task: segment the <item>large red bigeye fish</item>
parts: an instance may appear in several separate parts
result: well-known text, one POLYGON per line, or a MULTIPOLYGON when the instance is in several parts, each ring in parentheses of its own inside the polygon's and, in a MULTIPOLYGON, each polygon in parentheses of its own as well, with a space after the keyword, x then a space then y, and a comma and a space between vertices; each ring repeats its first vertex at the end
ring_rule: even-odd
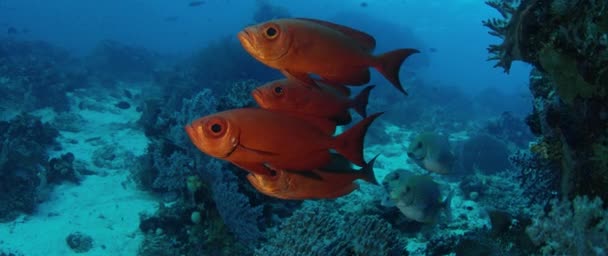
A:
POLYGON ((314 74, 320 77, 323 82, 333 85, 363 85, 369 82, 370 78, 369 68, 372 67, 376 69, 402 93, 407 94, 403 88, 399 79, 399 73, 400 67, 407 57, 420 51, 411 48, 399 49, 376 56, 372 54, 376 44, 374 37, 363 32, 344 26, 321 20, 297 18, 279 19, 247 27, 238 33, 238 37, 245 50, 258 60, 266 65, 279 70, 289 78, 295 78, 304 82, 309 85, 316 86, 315 82, 309 75, 314 74))
POLYGON ((191 140, 198 149, 211 156, 228 161, 250 172, 266 175, 270 173, 267 166, 273 166, 274 168, 305 172, 319 168, 331 162, 330 150, 334 150, 356 165, 363 166, 365 162, 363 156, 363 144, 365 135, 369 126, 381 113, 377 113, 364 119, 343 133, 335 137, 325 131, 308 120, 299 118, 292 115, 256 108, 240 108, 217 113, 198 119, 187 125, 185 129, 191 140))
POLYGON ((366 109, 370 92, 374 87, 373 85, 365 87, 355 98, 351 99, 342 92, 335 88, 318 82, 319 88, 307 86, 303 86, 301 81, 290 79, 282 79, 270 82, 253 90, 252 95, 258 105, 262 108, 275 111, 290 113, 303 116, 311 116, 328 119, 333 121, 339 125, 344 125, 350 123, 352 118, 348 109, 352 108, 363 117, 367 117, 366 109))

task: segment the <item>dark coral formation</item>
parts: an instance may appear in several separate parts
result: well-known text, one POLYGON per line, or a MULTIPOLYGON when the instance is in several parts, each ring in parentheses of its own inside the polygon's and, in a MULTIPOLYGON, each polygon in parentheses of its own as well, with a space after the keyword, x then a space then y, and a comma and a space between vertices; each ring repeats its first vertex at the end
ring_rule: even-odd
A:
POLYGON ((144 241, 140 246, 138 255, 245 255, 246 251, 243 245, 237 243, 223 222, 211 199, 207 194, 211 193, 210 188, 205 185, 194 191, 194 202, 177 201, 174 205, 168 207, 161 203, 158 211, 153 215, 141 215, 139 229, 147 235, 144 241))
POLYGON ((513 60, 526 61, 535 67, 530 76, 530 88, 535 98, 533 112, 526 120, 532 132, 540 138, 531 150, 559 166, 560 194, 571 198, 577 195, 597 195, 604 199, 608 199, 608 190, 604 189, 608 183, 608 97, 606 90, 608 83, 608 17, 605 13, 608 8, 608 2, 591 0, 565 1, 561 0, 545 1, 536 0, 510 1, 491 0, 486 3, 498 10, 503 16, 504 20, 493 19, 483 23, 491 29, 491 34, 502 37, 503 44, 490 46, 491 59, 499 60, 497 65, 508 71, 513 60))
POLYGON ((284 220, 282 224, 275 229, 269 230, 268 242, 264 243, 255 251, 255 255, 364 255, 402 255, 406 253, 398 238, 398 234, 388 222, 376 215, 349 213, 342 213, 338 211, 330 204, 326 204, 313 202, 296 211, 292 216, 284 220))
POLYGON ((100 42, 93 50, 86 60, 86 66, 92 74, 99 79, 99 83, 108 86, 114 86, 117 81, 144 81, 152 78, 152 75, 159 64, 160 56, 156 53, 141 47, 126 45, 116 41, 108 40, 100 42))
POLYGON ((470 172, 477 170, 482 173, 491 174, 513 168, 509 160, 510 152, 504 142, 489 135, 481 133, 474 135, 464 143, 462 149, 460 157, 462 162, 462 167, 465 172, 470 172))
POLYGON ((30 41, 0 40, 0 86, 0 107, 11 108, 16 108, 22 111, 30 111, 38 108, 51 107, 58 111, 68 111, 69 103, 66 93, 86 84, 86 77, 83 71, 73 68, 74 61, 65 50, 53 46, 44 42, 30 41))
POLYGON ((504 112, 497 118, 489 121, 486 125, 484 129, 487 133, 499 138, 504 141, 514 143, 518 148, 527 147, 528 143, 532 141, 533 137, 525 122, 510 112, 504 112))
POLYGON ((41 122, 39 119, 29 115, 21 115, 8 122, 4 121, 0 122, 0 221, 10 220, 16 217, 21 212, 28 213, 32 213, 41 198, 40 189, 46 184, 46 171, 48 168, 48 157, 47 150, 57 144, 55 140, 59 133, 47 124, 41 122))

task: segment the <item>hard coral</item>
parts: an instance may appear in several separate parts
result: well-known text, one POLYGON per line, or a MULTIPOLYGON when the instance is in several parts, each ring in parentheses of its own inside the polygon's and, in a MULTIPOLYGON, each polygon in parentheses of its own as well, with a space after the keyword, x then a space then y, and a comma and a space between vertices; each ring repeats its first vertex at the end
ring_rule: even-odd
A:
POLYGON ((538 209, 538 214, 526 231, 532 240, 536 245, 541 246, 541 251, 543 255, 554 255, 558 254, 569 255, 605 255, 608 251, 608 211, 604 209, 602 200, 598 198, 591 200, 586 197, 576 197, 573 201, 565 200, 560 202, 555 199, 552 203, 552 208, 550 212, 545 214, 542 209, 538 209))
POLYGON ((586 0, 575 0, 571 1, 557 0, 544 1, 536 0, 522 0, 521 2, 493 1, 487 3, 502 13, 505 20, 491 20, 483 23, 491 29, 491 33, 505 39, 501 45, 493 45, 489 49, 493 59, 499 60, 498 65, 508 71, 511 61, 520 59, 537 67, 530 76, 530 88, 534 96, 534 113, 526 120, 534 133, 556 143, 548 148, 540 144, 533 148, 558 164, 561 181, 560 194, 570 198, 580 195, 599 196, 604 199, 608 199, 605 189, 608 179, 608 168, 601 161, 604 150, 601 142, 608 134, 607 112, 608 108, 608 28, 608 1, 586 0))
POLYGON ((488 50, 492 55, 488 60, 496 60, 499 62, 494 67, 502 67, 508 73, 510 69, 512 61, 517 60, 525 61, 533 64, 536 63, 534 49, 538 39, 529 37, 531 31, 539 30, 541 25, 537 21, 542 17, 537 17, 534 9, 537 5, 542 4, 541 1, 533 0, 512 1, 490 0, 485 3, 498 10, 504 18, 502 19, 495 18, 484 21, 483 25, 491 29, 490 34, 499 37, 503 39, 503 43, 499 45, 490 45, 488 50))
POLYGON ((269 231, 270 236, 267 242, 263 244, 255 251, 255 255, 263 255, 267 256, 278 255, 378 255, 404 255, 402 249, 399 245, 397 234, 389 223, 375 215, 356 215, 352 213, 341 213, 329 204, 311 201, 310 204, 297 211, 283 222, 277 229, 269 231))
POLYGON ((0 104, 5 107, 18 108, 23 111, 30 111, 37 108, 51 107, 58 111, 65 111, 69 109, 69 103, 66 93, 85 83, 82 74, 68 68, 73 64, 66 50, 55 47, 45 42, 29 41, 0 40, 0 74, 3 74, 0 78, 0 104))
POLYGON ((21 114, 9 122, 1 121, 0 124, 0 222, 10 220, 16 217, 19 212, 32 213, 41 197, 39 193, 39 188, 45 185, 48 166, 48 155, 47 150, 55 144, 55 140, 59 133, 47 124, 41 122, 39 118, 25 114, 21 114))

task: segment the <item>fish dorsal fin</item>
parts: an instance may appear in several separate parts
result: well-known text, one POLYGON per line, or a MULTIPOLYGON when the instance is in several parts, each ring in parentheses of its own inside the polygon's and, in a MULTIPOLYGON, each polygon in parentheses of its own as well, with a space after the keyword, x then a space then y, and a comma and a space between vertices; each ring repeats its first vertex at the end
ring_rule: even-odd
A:
POLYGON ((306 18, 298 18, 296 19, 312 22, 341 32, 357 41, 362 47, 364 49, 371 52, 375 49, 376 42, 374 37, 364 32, 345 26, 321 20, 306 18))

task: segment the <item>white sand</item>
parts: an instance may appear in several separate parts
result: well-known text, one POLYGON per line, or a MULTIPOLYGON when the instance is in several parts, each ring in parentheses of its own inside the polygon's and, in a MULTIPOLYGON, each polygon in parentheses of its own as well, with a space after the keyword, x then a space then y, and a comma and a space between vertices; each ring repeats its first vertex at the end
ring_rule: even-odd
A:
MULTIPOLYGON (((138 229, 140 212, 155 212, 158 203, 149 195, 137 189, 133 183, 128 180, 129 171, 125 169, 104 169, 92 165, 92 154, 99 147, 109 145, 117 147, 118 152, 126 150, 138 156, 144 153, 148 141, 141 130, 135 130, 135 125, 125 125, 137 121, 139 114, 134 111, 134 106, 128 110, 119 110, 112 105, 118 100, 105 97, 103 102, 98 103, 106 110, 80 112, 86 121, 79 132, 61 132, 62 136, 59 140, 64 147, 61 153, 73 152, 77 160, 84 161, 88 169, 104 175, 86 176, 80 185, 66 183, 55 187, 49 198, 43 203, 39 205, 36 213, 29 216, 22 216, 13 222, 0 224, 0 251, 4 250, 20 252, 28 256, 81 255, 135 255, 144 236, 138 229), (93 248, 87 253, 75 253, 68 246, 65 239, 71 233, 78 231, 93 237, 93 248), (98 136, 102 138, 94 143, 86 142, 86 139, 98 136), (77 144, 64 143, 70 139, 77 140, 77 144)), ((51 111, 34 113, 41 116, 47 121, 53 116, 51 111)), ((135 159, 123 159, 128 164, 134 163, 135 159)), ((78 95, 73 105, 78 102, 78 95)), ((94 97, 99 99, 99 94, 94 97)))

